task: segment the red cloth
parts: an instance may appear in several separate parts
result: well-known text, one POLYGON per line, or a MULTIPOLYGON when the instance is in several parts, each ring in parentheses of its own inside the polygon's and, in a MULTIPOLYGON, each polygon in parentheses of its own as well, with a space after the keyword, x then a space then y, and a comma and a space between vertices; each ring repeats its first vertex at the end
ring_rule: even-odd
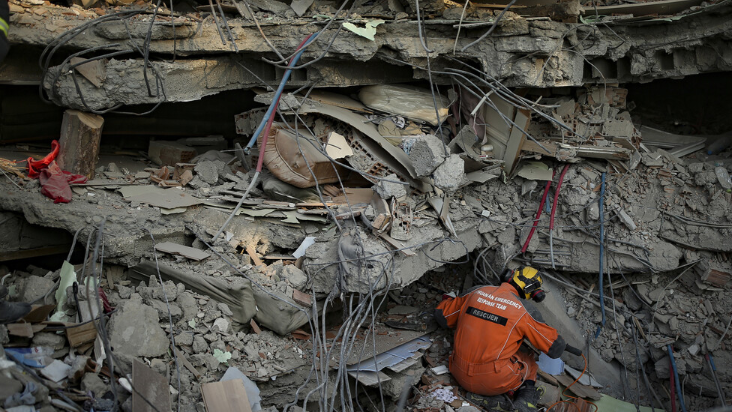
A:
POLYGON ((28 177, 32 178, 38 178, 41 171, 50 165, 52 161, 54 161, 58 154, 60 149, 60 146, 57 140, 52 140, 52 151, 47 156, 42 159, 38 161, 33 160, 30 156, 27 160, 28 177))
POLYGON ((72 192, 69 183, 84 183, 88 180, 85 176, 73 174, 66 171, 61 170, 55 161, 51 161, 47 168, 40 170, 39 180, 42 186, 41 191, 42 194, 54 200, 54 203, 67 203, 71 201, 72 197, 72 192))
POLYGON ((67 203, 71 201, 72 197, 72 193, 69 184, 72 183, 77 184, 86 183, 87 179, 85 176, 74 174, 63 170, 56 164, 55 160, 60 150, 60 146, 57 140, 52 140, 52 151, 47 156, 40 160, 36 161, 29 157, 27 161, 28 176, 31 178, 38 178, 42 186, 41 191, 42 194, 54 200, 54 203, 67 203))

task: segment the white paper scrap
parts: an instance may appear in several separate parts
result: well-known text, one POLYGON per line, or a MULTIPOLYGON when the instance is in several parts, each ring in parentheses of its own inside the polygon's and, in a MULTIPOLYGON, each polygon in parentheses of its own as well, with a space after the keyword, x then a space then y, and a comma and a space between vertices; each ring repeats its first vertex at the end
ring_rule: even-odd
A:
POLYGON ((305 255, 306 250, 315 243, 315 237, 306 237, 298 248, 293 254, 293 256, 297 259, 305 255))

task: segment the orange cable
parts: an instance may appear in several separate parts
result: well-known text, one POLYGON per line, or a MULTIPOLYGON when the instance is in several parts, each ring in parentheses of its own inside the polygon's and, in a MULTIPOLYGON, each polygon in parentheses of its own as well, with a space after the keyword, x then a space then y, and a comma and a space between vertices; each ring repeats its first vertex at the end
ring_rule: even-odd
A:
MULTIPOLYGON (((579 408, 576 403, 579 397, 569 395, 565 393, 568 389, 578 382, 585 373, 587 369, 588 362, 584 354, 581 355, 584 360, 584 367, 582 373, 569 385, 563 390, 561 395, 565 396, 568 398, 575 400, 576 401, 564 400, 560 400, 556 402, 547 408, 546 412, 550 411, 557 405, 562 403, 566 403, 571 405, 579 412, 581 412, 579 408)), ((592 402, 586 401, 595 408, 594 412, 596 412, 600 409, 592 402)))

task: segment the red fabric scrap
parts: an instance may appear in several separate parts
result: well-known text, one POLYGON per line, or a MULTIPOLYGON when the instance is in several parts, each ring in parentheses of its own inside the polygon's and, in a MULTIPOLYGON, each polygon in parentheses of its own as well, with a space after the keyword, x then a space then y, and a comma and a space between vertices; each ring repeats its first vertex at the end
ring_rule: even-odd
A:
POLYGON ((98 286, 98 291, 103 304, 104 313, 107 314, 112 313, 113 309, 109 301, 107 296, 103 290, 101 286, 99 288, 98 286))
POLYGON ((47 156, 40 160, 36 161, 29 157, 27 160, 28 176, 31 178, 38 178, 41 171, 50 165, 55 159, 58 155, 60 148, 60 146, 57 140, 52 140, 52 151, 47 156))
POLYGON ((72 192, 69 183, 77 184, 84 183, 88 180, 85 176, 74 174, 64 171, 52 160, 48 166, 40 171, 39 178, 42 187, 40 192, 44 195, 54 200, 54 203, 67 203, 71 201, 72 197, 72 192))

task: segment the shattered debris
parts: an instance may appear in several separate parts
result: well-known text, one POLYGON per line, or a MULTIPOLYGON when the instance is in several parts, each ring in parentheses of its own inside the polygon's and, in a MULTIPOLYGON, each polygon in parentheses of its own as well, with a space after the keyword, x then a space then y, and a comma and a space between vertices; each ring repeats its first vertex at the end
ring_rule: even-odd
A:
POLYGON ((697 74, 731 71, 729 1, 578 2, 497 4, 391 0, 341 4, 319 0, 262 0, 148 5, 124 0, 56 2, 10 0, 7 38, 12 47, 0 70, 0 225, 0 319, 0 402, 7 410, 182 410, 187 411, 390 410, 465 412, 514 404, 510 395, 479 398, 460 387, 450 372, 453 335, 438 329, 431 313, 439 302, 482 285, 499 283, 504 270, 528 265, 542 271, 549 294, 536 310, 592 359, 588 367, 575 357, 539 358, 540 407, 555 410, 662 408, 681 402, 688 411, 730 405, 724 394, 732 393, 730 313, 732 280, 732 140, 723 91, 729 83, 718 76, 710 98, 683 85, 697 74), (651 106, 637 95, 643 84, 679 78, 674 85, 685 104, 660 99, 651 106))

